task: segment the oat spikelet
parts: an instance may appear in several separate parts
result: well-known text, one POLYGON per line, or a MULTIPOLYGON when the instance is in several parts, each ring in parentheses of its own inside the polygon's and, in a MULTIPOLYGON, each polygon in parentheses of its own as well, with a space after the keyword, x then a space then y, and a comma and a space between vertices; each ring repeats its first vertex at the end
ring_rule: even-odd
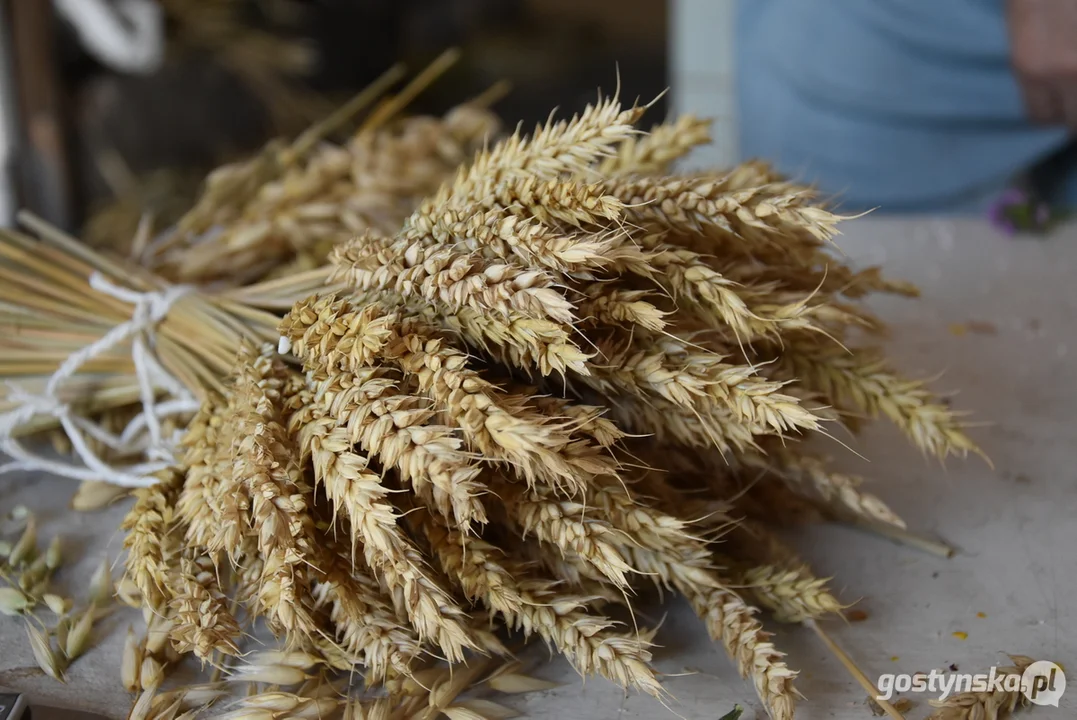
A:
POLYGON ((233 656, 240 654, 237 643, 241 635, 241 628, 226 606, 227 601, 217 585, 216 568, 208 557, 197 558, 183 557, 180 562, 180 592, 170 601, 175 614, 175 622, 168 634, 180 653, 192 652, 203 661, 209 660, 213 651, 233 656))
POLYGON ((123 546, 128 551, 124 577, 134 582, 142 596, 142 603, 154 610, 161 610, 171 598, 173 588, 168 578, 169 571, 179 552, 181 538, 174 528, 176 520, 176 504, 183 478, 177 471, 165 471, 160 482, 152 486, 134 490, 135 502, 125 517, 121 527, 127 532, 123 546))
POLYGON ((792 683, 797 674, 782 661, 783 654, 776 650, 754 616, 754 610, 735 594, 722 588, 714 588, 705 590, 685 593, 696 613, 703 619, 712 638, 722 642, 742 677, 751 679, 758 695, 773 720, 792 720, 797 693, 792 683))

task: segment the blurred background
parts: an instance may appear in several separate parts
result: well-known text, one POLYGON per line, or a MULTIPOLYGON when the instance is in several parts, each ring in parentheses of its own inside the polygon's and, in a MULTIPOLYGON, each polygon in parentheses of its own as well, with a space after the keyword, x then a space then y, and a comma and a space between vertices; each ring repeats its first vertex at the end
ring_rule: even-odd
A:
MULTIPOLYGON (((439 113, 505 79, 512 89, 495 107, 509 128, 518 120, 528 127, 545 120, 555 105, 568 115, 594 100, 599 88, 612 93, 620 76, 623 97, 651 101, 667 87, 669 10, 662 0, 339 0, 56 0, 0 0, 0 45, 3 51, 3 118, 5 197, 0 203, 0 223, 10 223, 13 209, 25 207, 70 230, 82 229, 89 242, 96 240, 91 218, 106 209, 115 213, 153 210, 159 223, 178 216, 190 203, 201 179, 214 167, 254 151, 273 137, 294 137, 400 60, 415 74, 447 47, 460 47, 463 58, 410 105, 411 113, 439 113), (160 16, 140 22, 140 5, 156 5, 160 16), (158 23, 160 51, 148 48, 158 23)), ((652 123, 662 121, 668 109, 665 97, 648 113, 652 123)))
POLYGON ((1006 231, 1047 229, 1077 203, 1077 2, 953 0, 536 0, 0 0, 0 225, 10 224, 15 209, 25 207, 95 243, 148 209, 161 228, 187 208, 207 171, 259 148, 272 137, 294 137, 399 60, 414 74, 448 47, 460 47, 463 58, 417 98, 410 112, 436 114, 505 80, 513 88, 494 107, 508 127, 543 122, 554 106, 566 117, 619 82, 624 99, 658 100, 643 121, 644 127, 683 111, 714 119, 712 144, 692 154, 690 169, 728 167, 741 160, 763 158, 789 178, 815 185, 845 210, 989 216, 1006 231))

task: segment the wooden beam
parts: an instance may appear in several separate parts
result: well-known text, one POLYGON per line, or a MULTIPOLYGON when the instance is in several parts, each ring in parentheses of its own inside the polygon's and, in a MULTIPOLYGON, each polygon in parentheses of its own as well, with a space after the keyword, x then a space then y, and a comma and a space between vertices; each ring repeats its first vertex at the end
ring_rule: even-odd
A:
POLYGON ((18 154, 18 175, 20 182, 20 204, 57 226, 71 230, 74 223, 73 181, 65 111, 65 99, 58 67, 55 40, 56 23, 51 2, 40 0, 7 0, 10 22, 14 74, 17 93, 22 142, 18 154))

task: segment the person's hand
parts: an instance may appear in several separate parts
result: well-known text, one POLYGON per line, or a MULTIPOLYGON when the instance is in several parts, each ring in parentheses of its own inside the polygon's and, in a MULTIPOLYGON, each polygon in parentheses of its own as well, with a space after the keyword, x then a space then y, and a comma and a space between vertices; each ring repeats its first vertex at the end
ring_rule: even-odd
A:
POLYGON ((1065 125, 1077 131, 1077 0, 1007 0, 1013 64, 1024 96, 1029 118, 1042 124, 1065 125))

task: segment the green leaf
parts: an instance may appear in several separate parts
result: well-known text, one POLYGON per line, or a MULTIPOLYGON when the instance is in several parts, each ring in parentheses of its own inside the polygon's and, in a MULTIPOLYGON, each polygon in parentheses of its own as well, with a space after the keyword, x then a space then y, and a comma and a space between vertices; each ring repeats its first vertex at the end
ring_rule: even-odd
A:
POLYGON ((721 720, 739 720, 739 719, 743 713, 743 708, 738 705, 734 705, 734 708, 730 712, 718 719, 721 720))

